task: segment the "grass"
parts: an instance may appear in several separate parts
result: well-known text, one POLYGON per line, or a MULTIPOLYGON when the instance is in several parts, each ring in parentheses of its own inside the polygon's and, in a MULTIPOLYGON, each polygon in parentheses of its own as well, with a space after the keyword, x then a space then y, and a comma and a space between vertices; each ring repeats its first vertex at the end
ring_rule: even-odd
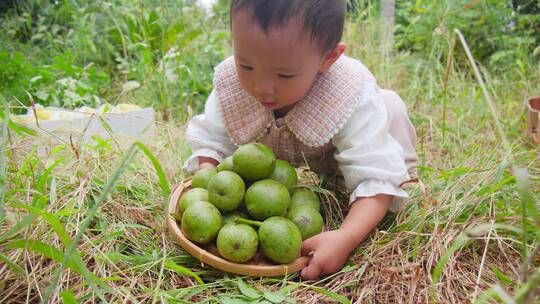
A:
MULTIPOLYGON (((164 209, 170 189, 183 180, 182 161, 190 154, 182 139, 185 121, 200 110, 211 87, 212 67, 230 52, 225 14, 219 7, 214 18, 208 18, 189 4, 162 0, 152 3, 143 1, 120 4, 114 1, 103 1, 104 13, 94 3, 49 10, 43 1, 40 13, 23 15, 32 26, 23 26, 4 15, 1 51, 18 51, 22 56, 0 71, 13 76, 11 84, 1 93, 14 114, 30 104, 24 88, 40 103, 69 107, 98 100, 114 103, 131 102, 153 106, 160 114, 156 123, 157 136, 131 146, 108 139, 81 144, 59 143, 49 150, 40 149, 51 144, 48 136, 39 136, 10 120, 2 110, 0 173, 0 303, 88 303, 99 302, 124 303, 264 303, 320 303, 325 302, 358 303, 532 303, 538 300, 540 219, 539 214, 540 179, 539 150, 524 137, 524 98, 540 93, 540 78, 537 59, 520 57, 506 65, 506 72, 481 63, 476 75, 459 38, 451 55, 440 53, 441 45, 452 46, 452 36, 437 38, 432 49, 420 54, 396 50, 391 58, 378 54, 378 19, 368 10, 365 17, 348 21, 345 37, 349 54, 360 59, 374 72, 382 87, 395 89, 406 101, 419 136, 418 148, 422 184, 409 186, 412 199, 404 211, 388 217, 358 249, 341 271, 318 281, 304 282, 295 274, 282 278, 261 278, 234 276, 203 265, 176 245, 166 230, 164 209), (167 51, 175 46, 181 51, 170 56, 176 81, 170 81, 162 69, 167 51), (137 81, 141 86, 134 90, 122 90, 127 81, 137 81), (57 79, 70 79, 74 81, 58 83, 57 79)), ((323 191, 330 226, 338 225, 345 212, 331 193, 323 191)))

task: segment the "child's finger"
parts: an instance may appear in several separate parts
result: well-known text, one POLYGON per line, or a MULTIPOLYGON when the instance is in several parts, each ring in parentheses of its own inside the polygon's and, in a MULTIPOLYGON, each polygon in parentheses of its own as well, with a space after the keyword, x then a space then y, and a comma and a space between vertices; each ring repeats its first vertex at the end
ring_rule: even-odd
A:
POLYGON ((315 250, 315 245, 316 241, 314 238, 310 238, 302 242, 301 250, 301 254, 304 256, 306 256, 310 255, 311 252, 315 250))
POLYGON ((307 267, 303 268, 301 272, 301 277, 305 280, 313 280, 318 278, 321 273, 322 269, 320 265, 312 259, 307 267))

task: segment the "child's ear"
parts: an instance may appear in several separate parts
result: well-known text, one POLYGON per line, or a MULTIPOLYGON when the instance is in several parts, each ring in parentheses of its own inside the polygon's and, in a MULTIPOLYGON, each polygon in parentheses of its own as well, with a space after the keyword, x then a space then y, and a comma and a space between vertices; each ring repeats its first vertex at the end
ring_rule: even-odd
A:
POLYGON ((340 57, 344 52, 346 47, 344 43, 343 42, 339 42, 337 46, 333 49, 328 52, 324 56, 324 60, 319 71, 321 72, 319 73, 325 73, 340 57))

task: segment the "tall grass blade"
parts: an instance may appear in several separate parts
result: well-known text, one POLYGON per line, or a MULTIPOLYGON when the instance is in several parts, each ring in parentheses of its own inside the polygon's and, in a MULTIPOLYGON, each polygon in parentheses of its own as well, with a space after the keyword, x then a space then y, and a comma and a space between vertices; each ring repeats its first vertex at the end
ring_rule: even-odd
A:
MULTIPOLYGON (((48 196, 42 194, 47 192, 46 189, 47 182, 51 173, 53 169, 65 160, 65 157, 59 159, 49 166, 41 175, 37 183, 36 188, 37 191, 34 194, 32 201, 32 206, 42 209, 46 206, 48 196)), ((38 216, 34 214, 30 214, 24 218, 6 232, 0 236, 0 242, 8 239, 15 235, 21 230, 28 225, 38 216)))
POLYGON ((351 304, 351 301, 347 298, 344 296, 330 291, 323 288, 311 286, 310 289, 311 289, 316 292, 324 295, 343 304, 351 304))
POLYGON ((442 275, 442 271, 450 259, 456 251, 460 249, 467 244, 471 240, 465 233, 457 237, 448 249, 444 253, 441 257, 436 265, 432 274, 432 289, 438 283, 442 275))
MULTIPOLYGON (((7 125, 9 129, 13 131, 17 134, 24 135, 36 136, 38 135, 37 131, 24 125, 17 123, 10 119, 7 120, 7 125)), ((9 112, 7 108, 5 109, 7 110, 0 110, 0 116, 5 117, 9 112)))
MULTIPOLYGON (((88 212, 86 217, 79 227, 78 232, 73 241, 67 249, 60 267, 56 271, 53 280, 45 292, 41 303, 48 303, 53 291, 56 289, 60 276, 63 270, 70 262, 70 258, 80 240, 90 225, 98 210, 107 197, 113 190, 115 187, 116 182, 127 168, 136 154, 137 150, 135 149, 136 145, 132 145, 126 154, 119 167, 114 171, 112 175, 108 180, 103 190, 98 198, 97 198, 92 207, 88 212)), ((102 301, 106 302, 102 292, 98 289, 95 291, 102 301)))
POLYGON ((167 261, 165 264, 165 267, 170 270, 177 272, 179 274, 185 275, 189 276, 193 278, 201 285, 205 285, 204 281, 195 273, 189 269, 185 267, 179 265, 171 261, 167 261))
POLYGON ((12 261, 6 256, 2 253, 0 253, 0 260, 13 270, 18 273, 24 276, 26 276, 26 273, 24 269, 17 264, 12 261))
POLYGON ((432 289, 434 290, 435 285, 438 283, 442 275, 442 271, 450 259, 453 254, 464 246, 471 241, 471 238, 485 233, 490 230, 504 230, 518 234, 520 233, 520 229, 512 225, 498 224, 492 223, 494 224, 480 224, 464 232, 460 235, 454 241, 441 257, 436 265, 432 274, 432 289))
POLYGON ((442 125, 442 144, 446 143, 445 142, 446 136, 446 119, 447 115, 448 97, 448 83, 450 71, 452 67, 452 63, 456 42, 455 35, 453 37, 448 55, 443 84, 443 95, 444 97, 443 102, 442 125))
MULTIPOLYGON (((142 142, 137 142, 133 144, 143 151, 143 152, 148 158, 152 163, 156 171, 156 173, 159 179, 160 185, 162 189, 162 193, 165 205, 167 203, 170 192, 170 185, 166 176, 162 168, 162 167, 157 159, 153 154, 142 142)), ((166 212, 166 207, 165 210, 166 212)))
POLYGON ((523 285, 516 293, 516 297, 515 298, 517 303, 530 303, 529 298, 530 294, 534 292, 535 290, 537 291, 539 285, 540 287, 540 267, 537 267, 533 273, 523 285))
MULTIPOLYGON (((476 304, 493 303, 493 299, 499 299, 503 301, 503 303, 508 304, 516 304, 516 303, 512 298, 511 296, 506 293, 500 286, 496 285, 495 285, 490 288, 482 293, 476 301, 473 302, 476 304)), ((498 300, 497 303, 501 303, 498 300)))
POLYGON ((6 153, 7 153, 6 147, 8 146, 8 131, 9 113, 6 109, 4 119, 2 125, 2 129, 0 135, 0 226, 2 226, 4 219, 5 215, 4 204, 5 195, 7 187, 6 162, 7 157, 6 153))
MULTIPOLYGON (((528 256, 527 247, 528 240, 527 225, 530 222, 527 217, 532 216, 536 221, 536 222, 540 223, 540 215, 536 205, 537 200, 533 196, 530 190, 529 175, 526 169, 521 168, 517 168, 514 173, 515 175, 520 194, 522 206, 522 253, 523 257, 528 256)), ((539 240, 540 234, 536 234, 536 239, 539 240)))
POLYGON ((16 203, 12 203, 11 206, 15 208, 25 209, 29 211, 35 215, 43 217, 49 224, 57 234, 61 242, 66 246, 67 246, 72 242, 60 221, 52 214, 46 211, 32 206, 16 203))
POLYGON ((512 149, 510 145, 507 137, 502 126, 501 122, 494 103, 489 93, 483 78, 477 66, 473 56, 467 43, 463 35, 460 30, 456 28, 454 31, 455 35, 457 35, 465 51, 471 65, 473 69, 475 75, 481 87, 484 96, 492 114, 499 134, 506 152, 507 156, 513 166, 514 160, 512 149))
MULTIPOLYGON (((64 253, 60 250, 52 246, 40 241, 36 240, 26 239, 21 240, 17 240, 6 244, 5 247, 7 249, 26 249, 40 254, 61 264, 64 259, 64 253)), ((76 272, 81 274, 80 268, 74 263, 71 261, 65 265, 76 272)))
POLYGON ((69 290, 65 290, 60 293, 62 300, 64 304, 76 304, 77 302, 77 300, 73 293, 69 290))
MULTIPOLYGON (((112 177, 107 182, 103 190, 88 213, 87 217, 80 226, 79 231, 75 237, 74 241, 69 245, 64 256, 64 260, 60 268, 56 272, 55 277, 51 284, 47 289, 44 295, 43 302, 46 303, 48 302, 52 292, 56 288, 59 279, 64 267, 68 264, 72 254, 75 250, 77 244, 82 237, 82 235, 90 225, 90 223, 96 214, 101 205, 105 199, 114 188, 115 184, 118 179, 125 171, 135 156, 137 152, 136 148, 140 148, 150 160, 154 166, 158 175, 162 189, 164 198, 166 202, 170 192, 170 187, 164 172, 157 159, 144 144, 136 141, 127 152, 119 167, 114 171, 112 177)), ((103 295, 98 293, 103 300, 103 295)))
MULTIPOLYGON (((59 263, 63 262, 65 255, 63 252, 56 248, 37 240, 18 240, 8 243, 6 246, 7 249, 13 249, 17 248, 29 250, 38 253, 59 263)), ((88 270, 78 254, 78 252, 73 252, 74 257, 72 261, 68 262, 67 267, 84 276, 90 285, 97 292, 98 286, 107 290, 109 287, 101 281, 92 273, 88 270)))
MULTIPOLYGON (((45 219, 57 234, 64 246, 67 247, 71 245, 72 241, 61 223, 55 216, 48 212, 34 207, 20 204, 12 204, 12 206, 18 208, 25 209, 29 211, 38 216, 40 216, 45 219)), ((95 287, 100 286, 106 289, 109 287, 88 270, 86 266, 82 260, 78 251, 74 250, 72 258, 74 262, 80 270, 80 274, 82 274, 91 286, 95 287)))
POLYGON ((496 284, 493 288, 494 291, 497 296, 504 301, 505 304, 518 304, 512 298, 504 289, 497 285, 496 284))

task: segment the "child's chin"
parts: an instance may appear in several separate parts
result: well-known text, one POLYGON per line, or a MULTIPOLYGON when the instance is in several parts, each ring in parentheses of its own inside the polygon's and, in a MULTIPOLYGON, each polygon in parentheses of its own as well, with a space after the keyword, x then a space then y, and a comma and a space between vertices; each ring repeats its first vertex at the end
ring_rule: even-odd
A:
POLYGON ((264 102, 260 101, 260 104, 266 108, 274 110, 279 108, 279 103, 275 102, 264 102))

